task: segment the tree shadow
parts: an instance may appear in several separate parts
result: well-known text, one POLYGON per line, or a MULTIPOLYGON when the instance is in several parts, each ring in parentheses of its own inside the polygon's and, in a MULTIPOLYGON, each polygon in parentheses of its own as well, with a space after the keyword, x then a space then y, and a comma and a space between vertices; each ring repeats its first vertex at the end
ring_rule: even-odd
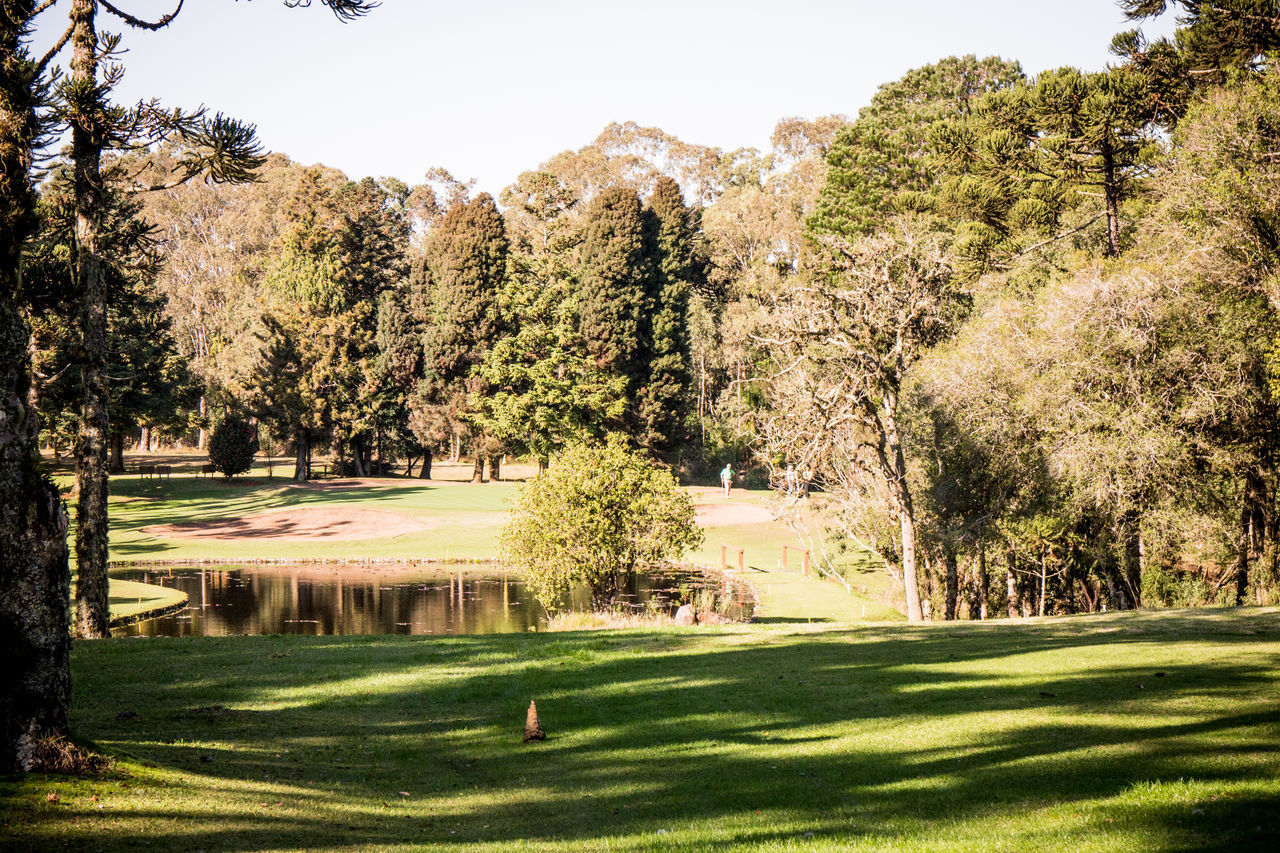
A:
MULTIPOLYGON (((1135 614, 1069 623, 871 628, 814 633, 730 631, 719 635, 622 633, 440 638, 243 638, 81 644, 76 650, 77 730, 222 797, 206 811, 152 808, 120 840, 79 832, 61 812, 40 816, 63 833, 112 849, 145 842, 154 846, 229 850, 427 843, 632 848, 661 847, 660 829, 689 826, 694 846, 804 844, 890 846, 1000 829, 1031 833, 1025 846, 1044 845, 1034 814, 1077 810, 1100 822, 1093 835, 1155 850, 1263 848, 1277 836, 1280 702, 1275 690, 1279 627, 1275 612, 1249 619, 1212 612, 1185 618, 1135 614), (524 746, 520 735, 529 698, 536 698, 549 741, 524 746), (1150 785, 1186 786, 1179 796, 1142 796, 1150 785), (1209 789, 1237 792, 1216 800, 1209 789)), ((1059 844, 1089 823, 1066 820, 1059 844)))

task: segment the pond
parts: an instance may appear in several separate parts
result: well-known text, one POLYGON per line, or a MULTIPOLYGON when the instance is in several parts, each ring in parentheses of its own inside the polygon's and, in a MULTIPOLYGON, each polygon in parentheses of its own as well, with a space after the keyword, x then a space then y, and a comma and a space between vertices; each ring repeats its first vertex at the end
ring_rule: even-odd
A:
MULTIPOLYGON (((350 635, 355 634, 476 634, 522 632, 545 627, 545 612, 516 574, 486 567, 449 565, 430 566, 297 564, 265 566, 228 565, 196 568, 150 568, 113 571, 111 576, 179 589, 189 595, 188 607, 174 614, 146 620, 112 631, 115 636, 218 636, 256 634, 350 635)), ((625 597, 625 606, 671 613, 689 590, 720 585, 698 573, 684 570, 663 574, 640 575, 625 597)), ((584 607, 588 599, 585 589, 575 593, 575 607, 584 607)), ((731 616, 745 615, 740 607, 731 616)))

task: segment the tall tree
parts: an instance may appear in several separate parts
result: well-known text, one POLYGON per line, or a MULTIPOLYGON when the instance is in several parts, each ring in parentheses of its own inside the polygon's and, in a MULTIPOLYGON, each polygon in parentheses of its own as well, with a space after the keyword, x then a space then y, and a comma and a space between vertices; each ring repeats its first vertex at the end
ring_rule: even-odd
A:
POLYGON ((654 192, 648 201, 647 211, 656 221, 655 252, 643 326, 648 359, 647 375, 640 392, 639 411, 642 444, 653 454, 670 458, 683 442, 692 382, 689 323, 690 298, 695 289, 705 284, 705 266, 697 241, 697 213, 686 206, 678 184, 672 178, 662 177, 656 183, 654 192))
MULTIPOLYGON (((633 400, 648 370, 642 326, 653 273, 653 228, 644 215, 640 200, 634 191, 620 187, 603 190, 590 204, 581 252, 582 260, 579 331, 597 368, 607 374, 626 379, 626 396, 633 400)), ((634 405, 629 405, 625 423, 609 424, 611 429, 634 434, 637 419, 634 405)))
POLYGON ((456 203, 443 217, 424 244, 424 264, 420 271, 424 316, 419 317, 423 330, 423 376, 418 396, 421 411, 449 407, 457 410, 463 424, 469 423, 470 438, 476 458, 473 482, 482 481, 485 456, 500 449, 493 444, 493 437, 485 434, 478 419, 466 420, 468 410, 479 408, 466 401, 468 396, 482 398, 490 391, 478 368, 502 331, 504 322, 498 311, 498 298, 506 278, 509 244, 503 219, 492 197, 484 192, 468 203, 456 203))
POLYGON ((10 669, 0 689, 0 771, 39 770, 38 742, 65 734, 70 693, 70 639, 67 603, 70 596, 66 514, 57 489, 40 469, 38 415, 30 400, 32 381, 28 355, 29 333, 19 305, 23 243, 35 231, 35 198, 31 183, 32 151, 44 128, 38 112, 47 100, 42 64, 29 57, 26 45, 35 5, 29 0, 17 0, 0 5, 0 653, 10 669))
POLYGON ((945 259, 942 236, 924 222, 909 219, 880 234, 851 241, 841 237, 825 237, 809 282, 782 295, 767 322, 760 340, 774 367, 767 386, 773 413, 764 426, 768 447, 814 472, 820 480, 849 492, 854 503, 865 490, 880 491, 899 525, 900 539, 882 550, 883 557, 900 563, 909 620, 923 619, 917 573, 917 514, 908 479, 908 448, 903 420, 903 391, 909 370, 929 349, 953 336, 969 307, 969 296, 957 288, 945 259))

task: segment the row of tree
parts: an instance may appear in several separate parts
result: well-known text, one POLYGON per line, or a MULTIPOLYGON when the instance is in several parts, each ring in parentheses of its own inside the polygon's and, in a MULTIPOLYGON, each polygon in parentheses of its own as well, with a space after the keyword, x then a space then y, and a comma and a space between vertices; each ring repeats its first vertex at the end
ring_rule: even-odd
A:
MULTIPOLYGON (((1027 79, 1016 65, 998 60, 948 59, 887 85, 834 143, 828 179, 808 227, 811 248, 794 283, 777 296, 757 327, 768 403, 761 432, 771 453, 815 471, 831 495, 845 543, 878 554, 901 580, 908 617, 1076 612, 1141 605, 1266 602, 1280 592, 1273 352, 1277 333, 1275 159, 1280 75, 1269 62, 1280 20, 1272 3, 1182 3, 1176 38, 1149 44, 1139 31, 1118 35, 1112 47, 1123 62, 1095 75, 1064 68, 1027 79)), ((1161 13, 1167 3, 1125 3, 1134 20, 1161 13)))

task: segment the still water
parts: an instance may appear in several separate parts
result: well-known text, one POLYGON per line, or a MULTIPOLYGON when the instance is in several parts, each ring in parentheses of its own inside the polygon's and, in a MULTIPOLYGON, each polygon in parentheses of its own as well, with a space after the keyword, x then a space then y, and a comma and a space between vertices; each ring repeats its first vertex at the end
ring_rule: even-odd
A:
MULTIPOLYGON (((252 634, 475 634, 521 632, 545 626, 545 613, 516 573, 447 565, 424 567, 301 564, 284 566, 234 566, 135 569, 113 572, 113 577, 180 589, 190 597, 187 608, 173 615, 147 620, 113 631, 116 636, 218 636, 252 634)), ((625 598, 627 606, 672 612, 689 589, 713 584, 694 572, 640 576, 625 598)), ((588 600, 583 589, 574 604, 588 600)))

